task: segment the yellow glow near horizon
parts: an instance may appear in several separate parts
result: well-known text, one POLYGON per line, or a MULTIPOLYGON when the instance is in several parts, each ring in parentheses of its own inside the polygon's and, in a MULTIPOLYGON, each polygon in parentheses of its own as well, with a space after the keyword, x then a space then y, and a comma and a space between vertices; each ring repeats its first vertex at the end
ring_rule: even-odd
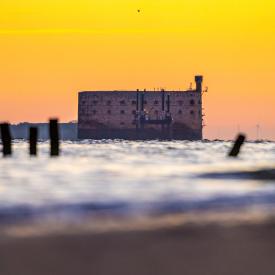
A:
POLYGON ((205 97, 204 102, 207 121, 206 137, 230 137, 234 135, 238 124, 253 137, 255 125, 259 123, 266 129, 265 136, 275 138, 274 111, 274 86, 272 82, 275 71, 275 2, 270 0, 257 1, 253 0, 226 1, 208 0, 77 0, 52 0, 42 1, 2 0, 0 6, 0 56, 1 60, 0 75, 0 120, 21 121, 44 121, 50 116, 57 115, 64 121, 76 119, 77 94, 78 90, 144 88, 164 87, 174 89, 188 87, 195 74, 199 73, 205 75, 205 85, 209 86, 209 92, 205 97))

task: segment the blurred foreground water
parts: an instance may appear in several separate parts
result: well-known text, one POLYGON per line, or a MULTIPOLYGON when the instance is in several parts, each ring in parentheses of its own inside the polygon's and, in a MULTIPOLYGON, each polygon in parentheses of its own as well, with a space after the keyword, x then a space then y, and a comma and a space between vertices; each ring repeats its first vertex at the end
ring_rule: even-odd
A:
POLYGON ((45 216, 64 215, 75 217, 93 213, 120 213, 124 215, 143 214, 157 214, 186 212, 194 210, 203 210, 238 209, 246 207, 266 209, 275 207, 275 176, 267 177, 256 176, 249 171, 260 171, 261 176, 266 174, 265 170, 275 168, 275 142, 249 142, 244 145, 238 159, 227 158, 227 154, 233 143, 218 141, 213 142, 207 141, 199 142, 177 141, 165 142, 153 141, 143 142, 119 141, 97 141, 87 140, 78 142, 62 142, 62 155, 57 158, 49 158, 49 142, 39 142, 39 156, 35 158, 28 157, 28 144, 24 141, 16 141, 13 147, 14 151, 13 158, 0 158, 0 221, 5 221, 45 216))

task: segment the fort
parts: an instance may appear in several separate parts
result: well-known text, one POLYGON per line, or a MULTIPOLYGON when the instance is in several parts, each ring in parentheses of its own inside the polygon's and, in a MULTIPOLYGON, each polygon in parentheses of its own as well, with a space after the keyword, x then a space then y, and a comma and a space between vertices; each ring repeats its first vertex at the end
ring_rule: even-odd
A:
POLYGON ((83 139, 117 139, 140 140, 161 139, 190 140, 202 140, 202 134, 203 123, 202 114, 202 88, 203 76, 195 76, 196 88, 183 91, 167 91, 163 90, 155 91, 138 90, 136 91, 84 91, 79 93, 78 112, 78 138, 83 139))

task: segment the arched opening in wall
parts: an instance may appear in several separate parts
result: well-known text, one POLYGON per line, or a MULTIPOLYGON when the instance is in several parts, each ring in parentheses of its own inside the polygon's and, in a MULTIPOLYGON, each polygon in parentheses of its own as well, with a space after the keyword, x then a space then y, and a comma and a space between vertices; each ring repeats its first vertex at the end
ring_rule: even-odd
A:
POLYGON ((98 103, 98 101, 94 100, 92 101, 93 105, 97 105, 98 103))
POLYGON ((156 99, 154 102, 154 105, 158 105, 159 103, 158 99, 157 101, 156 99))
POLYGON ((136 110, 133 110, 132 113, 134 116, 136 114, 136 110))
POLYGON ((120 125, 123 126, 126 124, 124 122, 120 122, 120 125))
POLYGON ((111 110, 108 110, 107 113, 108 114, 110 115, 111 114, 111 110))
POLYGON ((136 101, 134 99, 132 102, 132 105, 136 105, 136 101))
POLYGON ((179 110, 178 113, 180 115, 182 115, 183 111, 182 113, 182 110, 179 110))
POLYGON ((125 100, 121 100, 120 103, 120 105, 125 105, 125 103, 126 105, 125 100))
POLYGON ((194 115, 194 111, 192 109, 190 112, 190 115, 194 116, 192 115, 194 115))
POLYGON ((95 110, 93 110, 92 113, 94 115, 98 112, 95 110))
POLYGON ((111 104, 111 100, 108 100, 107 103, 108 106, 112 105, 111 104))
POLYGON ((123 115, 126 113, 124 112, 126 111, 122 110, 121 109, 120 114, 124 114, 123 115))
POLYGON ((196 103, 195 102, 192 98, 190 101, 190 105, 192 106, 196 103))

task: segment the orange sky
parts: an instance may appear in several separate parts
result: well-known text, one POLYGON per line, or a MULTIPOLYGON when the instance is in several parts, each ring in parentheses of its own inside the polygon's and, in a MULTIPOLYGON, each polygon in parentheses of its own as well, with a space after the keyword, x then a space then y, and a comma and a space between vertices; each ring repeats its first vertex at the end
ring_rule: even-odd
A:
POLYGON ((256 138, 256 123, 261 125, 260 138, 275 138, 275 98, 273 81, 275 74, 275 2, 270 0, 231 1, 203 0, 81 0, 46 0, 42 1, 1 0, 0 9, 0 120, 7 120, 11 122, 28 121, 46 121, 49 116, 58 116, 63 121, 75 120, 77 116, 77 92, 81 90, 112 89, 127 89, 164 87, 168 89, 186 89, 195 74, 203 74, 205 78, 205 86, 209 86, 209 92, 204 97, 204 105, 206 116, 205 138, 233 138, 238 128, 248 133, 250 138, 256 138), (141 13, 136 12, 141 8, 141 13))

